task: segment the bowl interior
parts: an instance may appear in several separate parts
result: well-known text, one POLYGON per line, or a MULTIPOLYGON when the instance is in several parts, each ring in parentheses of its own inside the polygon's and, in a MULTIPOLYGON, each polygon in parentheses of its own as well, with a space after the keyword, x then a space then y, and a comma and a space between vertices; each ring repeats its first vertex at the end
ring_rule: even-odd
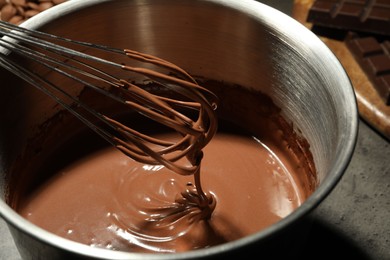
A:
MULTIPOLYGON (((42 30, 58 35, 74 39, 102 44, 119 48, 128 48, 155 55, 177 64, 195 76, 241 86, 246 91, 259 92, 270 97, 274 105, 280 108, 281 114, 292 129, 310 144, 310 151, 313 157, 319 185, 314 193, 298 211, 271 229, 278 229, 315 207, 334 187, 348 164, 355 142, 357 131, 357 111, 353 90, 346 74, 337 59, 316 36, 288 16, 254 1, 196 1, 192 0, 98 1, 74 0, 46 11, 25 23, 24 26, 42 30)), ((0 90, 0 121, 7 122, 0 127, 0 192, 4 199, 7 197, 7 174, 24 150, 29 140, 42 130, 42 126, 62 109, 53 101, 3 69, 0 72, 3 86, 0 90)), ((14 218, 14 212, 4 204, 0 204, 1 215, 14 225, 30 228, 23 220, 14 218)), ((261 107, 256 100, 251 100, 247 108, 261 107)), ((265 235, 267 231, 257 235, 256 240, 265 235)))

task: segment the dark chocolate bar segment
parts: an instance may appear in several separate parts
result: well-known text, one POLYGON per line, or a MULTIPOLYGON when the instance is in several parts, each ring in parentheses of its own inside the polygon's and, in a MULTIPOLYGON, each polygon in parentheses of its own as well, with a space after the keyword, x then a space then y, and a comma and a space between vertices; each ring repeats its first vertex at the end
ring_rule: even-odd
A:
POLYGON ((382 35, 386 35, 390 36, 390 0, 315 0, 309 11, 307 21, 317 26, 322 26, 324 27, 341 29, 349 31, 363 32, 367 32, 382 35))
POLYGON ((376 38, 372 37, 368 37, 360 38, 356 34, 346 39, 346 44, 349 49, 369 79, 373 84, 376 90, 381 97, 384 101, 386 105, 390 105, 390 41, 378 42, 376 38))

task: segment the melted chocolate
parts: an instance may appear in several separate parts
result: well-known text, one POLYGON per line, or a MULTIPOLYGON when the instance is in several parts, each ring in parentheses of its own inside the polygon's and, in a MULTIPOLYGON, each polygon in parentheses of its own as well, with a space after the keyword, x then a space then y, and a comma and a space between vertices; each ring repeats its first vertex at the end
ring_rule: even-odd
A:
MULTIPOLYGON (((16 164, 10 185, 9 204, 30 221, 58 235, 93 246, 125 251, 144 252, 178 252, 207 247, 244 237, 266 228, 291 213, 312 193, 316 185, 315 169, 308 144, 280 114, 280 109, 275 106, 270 98, 262 94, 239 87, 207 80, 203 84, 221 99, 218 111, 219 120, 232 122, 223 127, 204 149, 205 154, 202 163, 201 181, 205 193, 216 200, 216 207, 210 218, 204 218, 198 207, 188 207, 180 193, 187 190, 192 191, 196 188, 192 176, 183 176, 168 170, 164 166, 141 164, 132 160, 113 148, 105 148, 97 144, 88 131, 86 139, 79 136, 80 131, 72 125, 74 118, 65 113, 52 120, 30 144, 22 158, 23 164, 16 164), (59 132, 65 135, 58 138, 59 132)), ((165 134, 153 125, 144 125, 138 120, 130 118, 145 128, 157 130, 153 133, 160 137, 165 134)), ((79 98, 97 100, 87 92, 79 98)), ((169 138, 170 132, 162 137, 169 138)))
POLYGON ((204 220, 199 209, 195 207, 182 208, 175 199, 185 190, 193 187, 192 176, 180 176, 162 166, 140 164, 123 155, 113 148, 106 148, 81 159, 58 172, 53 179, 29 196, 19 210, 21 215, 41 227, 66 238, 93 246, 125 251, 145 252, 149 251, 160 252, 177 252, 207 247, 240 238, 256 232, 278 221, 289 214, 304 201, 305 196, 295 179, 294 170, 297 166, 292 164, 285 152, 266 146, 256 139, 249 136, 221 132, 204 149, 205 155, 202 165, 202 182, 205 190, 217 199, 217 206, 210 219, 204 220))

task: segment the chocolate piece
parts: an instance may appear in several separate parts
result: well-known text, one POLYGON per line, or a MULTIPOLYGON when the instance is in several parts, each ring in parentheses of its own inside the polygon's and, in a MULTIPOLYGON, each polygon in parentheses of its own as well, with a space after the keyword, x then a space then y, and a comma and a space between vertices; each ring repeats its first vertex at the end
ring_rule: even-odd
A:
POLYGON ((382 35, 390 35, 390 0, 316 0, 309 10, 307 21, 312 23, 316 26, 320 26, 360 32, 367 32, 382 35))
POLYGON ((374 37, 366 37, 360 38, 356 35, 353 35, 346 40, 346 44, 349 49, 359 64, 370 80, 373 84, 376 90, 381 97, 384 101, 386 105, 390 105, 390 41, 386 41, 380 42, 374 37))

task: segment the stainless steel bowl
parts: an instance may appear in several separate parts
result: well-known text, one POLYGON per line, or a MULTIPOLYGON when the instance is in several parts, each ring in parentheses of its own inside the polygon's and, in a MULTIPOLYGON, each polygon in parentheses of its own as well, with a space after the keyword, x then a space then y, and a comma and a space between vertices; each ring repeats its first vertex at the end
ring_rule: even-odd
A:
POLYGON ((21 217, 5 203, 7 195, 8 175, 11 168, 31 137, 35 135, 41 125, 59 111, 52 100, 26 85, 5 70, 0 70, 1 85, 0 92, 0 184, 0 214, 7 221, 20 253, 24 258, 39 259, 73 258, 142 259, 202 258, 223 256, 255 248, 258 253, 283 251, 286 245, 294 245, 297 239, 291 236, 290 231, 301 228, 301 220, 322 201, 337 184, 349 162, 356 142, 358 120, 356 103, 353 89, 347 76, 339 62, 332 53, 315 35, 287 15, 255 1, 247 0, 146 0, 73 0, 50 9, 25 22, 23 26, 42 30, 72 38, 119 47, 125 47, 156 55, 178 64, 193 74, 237 84, 269 95, 282 112, 309 142, 318 174, 319 185, 313 194, 294 212, 279 222, 266 229, 245 238, 214 247, 172 255, 155 254, 151 255, 117 252, 89 247, 64 239, 39 228, 21 217))

